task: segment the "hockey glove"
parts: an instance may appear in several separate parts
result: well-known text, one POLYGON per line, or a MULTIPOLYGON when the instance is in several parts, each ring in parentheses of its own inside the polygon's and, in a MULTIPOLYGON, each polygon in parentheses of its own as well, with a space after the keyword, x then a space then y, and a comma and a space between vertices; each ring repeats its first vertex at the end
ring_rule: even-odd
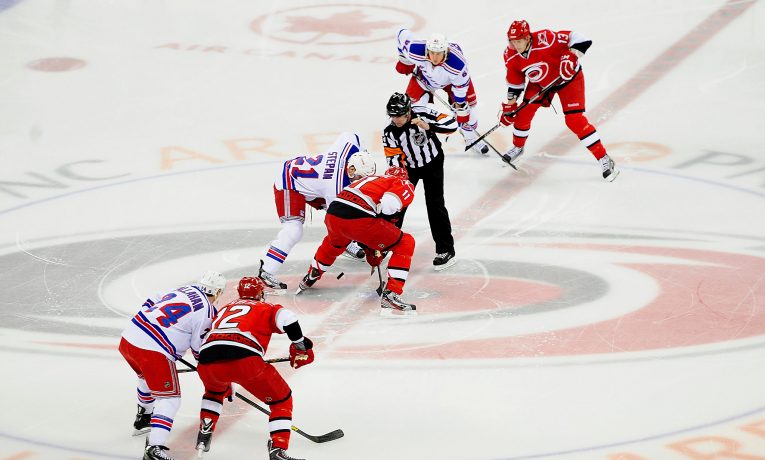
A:
POLYGON ((319 197, 309 201, 306 201, 306 205, 307 204, 313 208, 318 210, 322 210, 327 208, 325 199, 320 197, 319 197))
POLYGON ((561 58, 559 70, 560 75, 563 80, 568 81, 572 79, 576 74, 576 69, 578 60, 575 54, 570 51, 568 51, 562 55, 561 58))
POLYGON ((388 252, 381 252, 378 250, 374 250, 370 248, 366 248, 364 249, 366 260, 371 267, 375 267, 379 266, 386 256, 388 252))
POLYGON ((290 365, 296 369, 313 362, 314 360, 313 343, 308 337, 304 337, 302 342, 296 343, 293 342, 290 346, 289 350, 290 358, 290 365))
POLYGON ((399 61, 396 65, 395 68, 398 73, 405 75, 412 74, 414 70, 414 64, 406 64, 399 61))
POLYGON ((500 123, 504 126, 508 126, 512 124, 517 114, 515 111, 517 110, 518 106, 517 102, 513 101, 512 103, 502 103, 502 106, 500 116, 500 123))
POLYGON ((467 102, 458 103, 454 102, 454 107, 456 115, 456 120, 459 125, 463 125, 469 121, 469 112, 470 110, 467 102))

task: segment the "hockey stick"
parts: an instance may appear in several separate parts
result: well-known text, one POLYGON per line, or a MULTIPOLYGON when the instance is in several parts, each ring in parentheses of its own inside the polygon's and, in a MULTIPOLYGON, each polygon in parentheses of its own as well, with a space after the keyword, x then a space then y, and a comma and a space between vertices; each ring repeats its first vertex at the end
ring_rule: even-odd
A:
POLYGON ((375 268, 377 268, 378 277, 379 281, 379 285, 377 289, 376 290, 377 295, 381 297, 382 297, 383 292, 385 285, 382 278, 380 266, 379 265, 375 268))
MULTIPOLYGON (((311 435, 303 431, 294 425, 291 425, 291 429, 299 434, 316 443, 322 443, 338 439, 344 436, 344 433, 340 428, 322 435, 311 435)), ((235 391, 234 395, 241 400, 265 414, 270 416, 272 412, 239 393, 235 391)), ((178 360, 192 370, 196 370, 196 367, 182 358, 178 358, 178 360)))
MULTIPOLYGON (((524 101, 514 110, 503 115, 509 116, 517 114, 517 113, 528 105, 536 101, 545 95, 551 89, 564 80, 560 75, 552 82, 543 88, 528 101, 524 101)), ((467 151, 502 125, 501 123, 497 123, 497 124, 475 140, 472 143, 465 147, 465 151, 467 151)))
MULTIPOLYGON (((448 107, 454 116, 456 117, 456 112, 454 108, 449 103, 439 96, 435 88, 431 94, 442 104, 448 107)), ((415 73, 413 73, 414 77, 423 85, 427 87, 431 87, 415 73)), ((501 158, 501 153, 497 151, 495 147, 487 141, 484 141, 484 143, 496 152, 501 158)), ((474 146, 483 137, 468 145, 470 146, 465 148, 465 151, 468 151, 470 147, 474 146)), ((517 168, 511 163, 509 163, 513 168, 517 170, 517 168)))
MULTIPOLYGON (((279 357, 281 358, 276 358, 265 360, 263 362, 270 363, 288 362, 291 359, 288 357, 279 357)), ((188 368, 186 369, 180 369, 176 372, 181 373, 185 373, 194 372, 197 370, 193 368, 188 368)), ((183 363, 186 364, 188 363, 183 363)))

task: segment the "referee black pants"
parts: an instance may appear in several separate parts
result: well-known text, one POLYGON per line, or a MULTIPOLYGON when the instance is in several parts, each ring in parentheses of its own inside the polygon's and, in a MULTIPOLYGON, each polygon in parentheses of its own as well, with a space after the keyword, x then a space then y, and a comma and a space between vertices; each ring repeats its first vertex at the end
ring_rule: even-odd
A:
POLYGON ((416 188, 418 182, 422 179, 425 196, 425 200, 428 218, 432 237, 435 243, 436 253, 454 252, 454 242, 449 215, 445 205, 444 190, 444 155, 440 154, 430 162, 421 167, 416 168, 406 167, 409 175, 409 179, 416 188))

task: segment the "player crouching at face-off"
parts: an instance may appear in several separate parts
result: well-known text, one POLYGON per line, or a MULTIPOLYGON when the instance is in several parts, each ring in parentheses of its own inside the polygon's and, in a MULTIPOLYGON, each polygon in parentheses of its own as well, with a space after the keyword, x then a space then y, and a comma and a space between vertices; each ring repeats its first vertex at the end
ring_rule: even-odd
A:
POLYGON ((307 273, 300 283, 298 293, 314 285, 342 252, 349 241, 354 240, 365 246, 366 258, 372 267, 379 266, 388 251, 392 252, 387 268, 387 284, 381 295, 381 315, 416 315, 416 306, 403 301, 400 296, 408 275, 415 246, 414 236, 400 230, 395 224, 401 213, 414 199, 414 189, 404 168, 391 167, 381 176, 370 176, 354 182, 340 192, 327 211, 325 222, 328 232, 317 251, 307 273))
POLYGON ((289 349, 291 366, 296 369, 314 361, 313 342, 304 336, 295 313, 279 305, 272 304, 265 301, 265 283, 259 278, 243 277, 238 284, 239 299, 232 301, 219 311, 212 323, 210 331, 200 349, 198 372, 205 388, 200 415, 200 427, 197 439, 197 449, 201 452, 209 451, 213 434, 222 409, 223 400, 233 393, 232 381, 238 384, 269 406, 271 411, 268 424, 270 432, 268 444, 269 460, 299 460, 287 455, 292 425, 292 390, 273 365, 263 360, 273 334, 286 333, 291 341, 289 349))

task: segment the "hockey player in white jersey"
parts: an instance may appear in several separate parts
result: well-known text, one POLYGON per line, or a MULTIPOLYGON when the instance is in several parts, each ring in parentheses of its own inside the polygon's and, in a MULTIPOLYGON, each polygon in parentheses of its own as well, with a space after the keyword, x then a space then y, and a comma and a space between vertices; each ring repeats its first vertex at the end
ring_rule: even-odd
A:
MULTIPOLYGON (((275 240, 270 243, 261 262, 258 277, 262 279, 272 294, 284 294, 288 285, 278 280, 277 275, 293 247, 302 239, 306 205, 319 209, 326 209, 341 190, 353 181, 375 173, 376 165, 373 156, 363 148, 357 134, 346 132, 340 135, 332 146, 324 153, 310 157, 301 156, 285 161, 274 184, 274 192, 276 208, 282 227, 275 240)), ((364 259, 363 250, 353 241, 346 250, 355 255, 360 253, 360 260, 364 259)))
MULTIPOLYGON (((412 74, 405 93, 412 99, 414 107, 423 106, 433 102, 433 92, 442 88, 447 94, 458 123, 460 132, 468 145, 478 138, 477 129, 478 124, 476 107, 477 98, 465 58, 458 43, 449 42, 443 34, 434 34, 427 40, 416 39, 408 29, 400 29, 397 34, 398 61, 396 65, 396 71, 405 75, 412 74)), ((483 142, 478 142, 472 149, 483 154, 488 154, 490 148, 483 142)))
POLYGON ((166 447, 173 421, 182 401, 175 361, 191 349, 193 356, 198 359, 200 347, 216 313, 213 305, 225 288, 226 280, 220 273, 209 271, 203 274, 198 283, 182 286, 170 292, 147 299, 122 334, 119 351, 138 377, 137 395, 138 399, 138 410, 134 424, 134 436, 149 432, 143 460, 172 460, 166 447))

